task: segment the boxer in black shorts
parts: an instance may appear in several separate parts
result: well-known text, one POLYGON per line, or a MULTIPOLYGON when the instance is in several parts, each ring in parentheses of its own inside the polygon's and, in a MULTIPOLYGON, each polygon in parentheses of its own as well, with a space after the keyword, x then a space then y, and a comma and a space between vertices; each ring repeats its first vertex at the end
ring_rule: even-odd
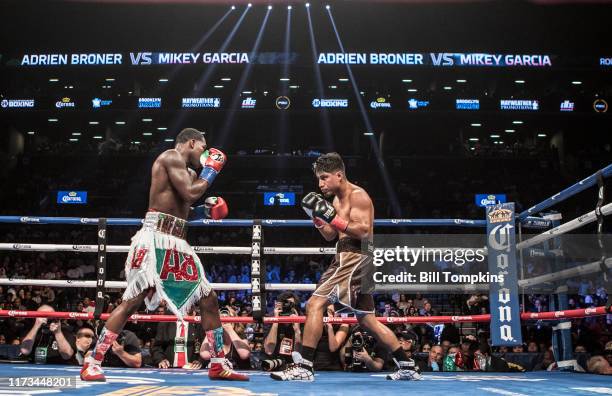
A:
POLYGON ((323 275, 307 305, 306 321, 302 343, 302 353, 293 352, 293 363, 283 371, 271 373, 271 377, 277 380, 314 381, 313 362, 315 351, 323 329, 323 316, 329 301, 338 302, 355 313, 361 326, 376 338, 377 342, 391 351, 398 368, 396 372, 386 377, 391 380, 408 380, 421 378, 413 362, 406 354, 393 332, 375 318, 373 296, 363 289, 365 277, 371 276, 372 263, 371 256, 367 250, 362 249, 362 243, 369 247, 373 239, 374 211, 372 201, 365 190, 349 182, 346 177, 344 163, 338 153, 328 153, 319 157, 312 166, 323 195, 329 198, 333 197, 333 203, 329 203, 322 195, 312 192, 306 195, 301 202, 303 208, 323 237, 328 241, 338 238, 336 255, 333 262, 323 275))

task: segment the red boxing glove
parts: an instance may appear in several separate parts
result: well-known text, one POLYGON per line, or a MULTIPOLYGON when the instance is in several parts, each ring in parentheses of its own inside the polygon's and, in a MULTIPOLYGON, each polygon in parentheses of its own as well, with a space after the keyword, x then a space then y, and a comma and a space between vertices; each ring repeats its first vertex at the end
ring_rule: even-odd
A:
POLYGON ((201 162, 203 166, 203 170, 201 172, 199 178, 203 179, 207 181, 210 186, 225 164, 227 159, 226 155, 221 151, 214 148, 210 148, 207 153, 204 153, 201 157, 201 162))
POLYGON ((221 197, 209 197, 205 200, 204 205, 205 217, 210 219, 217 220, 227 217, 228 213, 228 207, 226 201, 221 197))

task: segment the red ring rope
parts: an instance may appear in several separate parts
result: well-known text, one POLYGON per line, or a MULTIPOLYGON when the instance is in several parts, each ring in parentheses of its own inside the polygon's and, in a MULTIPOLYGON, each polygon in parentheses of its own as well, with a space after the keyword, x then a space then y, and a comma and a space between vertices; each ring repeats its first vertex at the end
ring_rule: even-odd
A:
MULTIPOLYGON (((447 316, 388 317, 376 317, 380 322, 390 324, 421 323, 446 323, 469 322, 490 322, 490 314, 485 315, 447 316)), ((531 313, 527 312, 521 314, 521 320, 549 320, 570 319, 606 315, 605 305, 600 307, 559 311, 531 313)), ((93 313, 34 311, 6 310, 0 310, 0 317, 33 318, 45 318, 79 320, 90 320, 94 319, 93 313)), ((173 315, 148 315, 136 314, 131 316, 129 320, 147 322, 172 322, 178 319, 173 315)), ((263 317, 263 323, 305 323, 306 316, 263 317)), ((251 317, 240 316, 236 317, 222 316, 221 321, 227 323, 252 323, 257 322, 251 317)), ((345 318, 339 317, 329 318, 325 317, 323 322, 338 324, 357 324, 357 319, 353 317, 345 318)), ((188 316, 184 319, 189 322, 200 322, 200 316, 188 316)), ((101 314, 101 320, 107 320, 111 314, 101 314)))

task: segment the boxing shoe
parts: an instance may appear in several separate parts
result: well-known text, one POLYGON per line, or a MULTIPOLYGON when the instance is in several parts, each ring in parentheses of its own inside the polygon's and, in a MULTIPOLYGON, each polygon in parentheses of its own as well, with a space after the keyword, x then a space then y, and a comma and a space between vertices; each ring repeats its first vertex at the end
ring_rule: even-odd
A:
POLYGON ((313 363, 307 360, 303 359, 299 352, 293 352, 292 355, 293 363, 288 365, 287 368, 281 371, 271 373, 270 377, 276 380, 283 381, 314 381, 313 363))
POLYGON ((235 372, 231 363, 225 358, 212 358, 208 373, 209 379, 214 380, 241 381, 249 381, 249 376, 235 372))
POLYGON ((84 381, 88 381, 105 382, 106 380, 104 373, 101 367, 101 362, 96 361, 92 359, 93 360, 86 360, 80 372, 80 378, 84 381))
POLYGON ((420 373, 420 369, 415 364, 414 360, 411 359, 407 361, 398 361, 395 359, 393 359, 397 366, 397 370, 393 373, 387 375, 386 380, 421 380, 422 376, 420 373))

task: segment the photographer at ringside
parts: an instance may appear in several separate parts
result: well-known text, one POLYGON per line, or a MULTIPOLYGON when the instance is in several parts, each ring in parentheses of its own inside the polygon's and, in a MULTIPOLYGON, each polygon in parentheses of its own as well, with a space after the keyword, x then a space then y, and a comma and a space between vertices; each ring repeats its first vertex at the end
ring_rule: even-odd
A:
MULTIPOLYGON (((75 353, 76 349, 75 338, 70 329, 62 325, 61 321, 44 318, 36 318, 33 326, 22 340, 21 347, 21 351, 22 355, 30 357, 30 361, 41 364, 49 363, 52 364, 67 364, 75 353)), ((51 306, 45 305, 41 305, 37 311, 53 312, 55 311, 51 306)))
POLYGON ((345 371, 359 372, 364 371, 377 372, 382 371, 385 367, 385 362, 391 358, 383 345, 378 345, 375 338, 358 325, 351 328, 351 333, 341 353, 344 358, 345 371))
MULTIPOLYGON (((292 362, 291 355, 293 351, 298 351, 302 341, 301 327, 299 323, 285 324, 274 323, 266 331, 264 342, 264 351, 266 355, 266 359, 261 362, 263 370, 267 371, 278 370, 288 362, 292 362)), ((274 304, 274 316, 299 316, 299 299, 294 293, 288 292, 283 292, 278 297, 274 304)))
MULTIPOLYGON (((314 370, 341 371, 343 367, 343 363, 341 359, 340 350, 347 340, 349 331, 349 325, 345 324, 332 324, 327 321, 324 325, 323 333, 317 345, 314 361, 314 370)), ((333 304, 329 304, 326 311, 328 318, 333 318, 337 315, 333 304)))

